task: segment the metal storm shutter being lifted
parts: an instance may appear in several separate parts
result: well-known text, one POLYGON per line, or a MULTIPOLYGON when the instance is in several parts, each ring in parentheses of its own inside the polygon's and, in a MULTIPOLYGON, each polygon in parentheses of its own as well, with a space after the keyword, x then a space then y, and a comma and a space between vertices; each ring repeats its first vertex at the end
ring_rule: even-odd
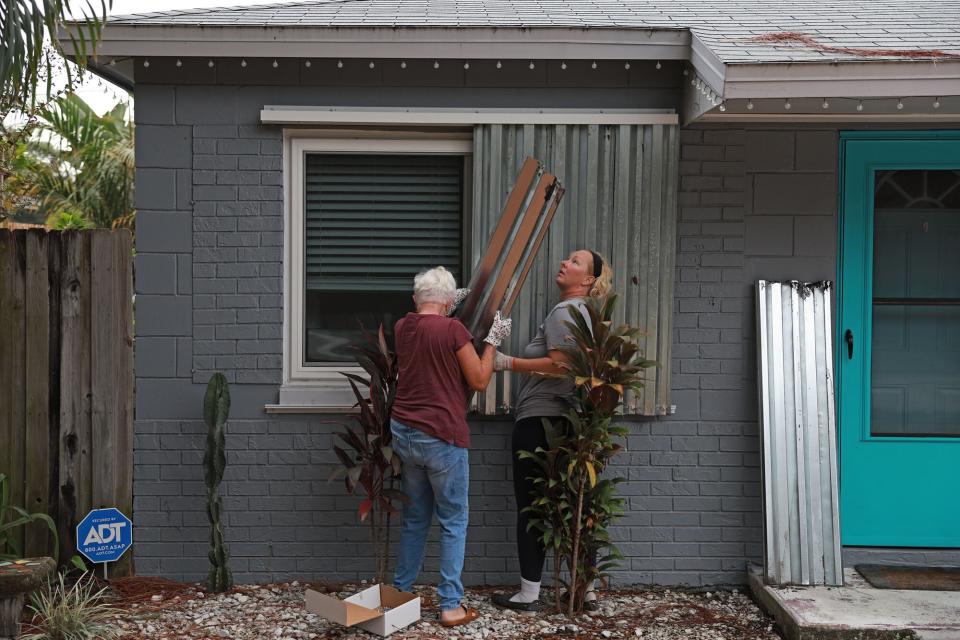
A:
MULTIPOLYGON (((560 263, 573 250, 584 248, 602 252, 614 269, 613 289, 619 296, 616 320, 640 326, 647 332, 642 345, 647 357, 662 364, 648 371, 648 384, 643 393, 626 397, 625 414, 662 415, 670 411, 670 361, 679 143, 677 125, 478 125, 474 130, 473 223, 471 229, 470 266, 476 269, 525 157, 534 156, 563 183, 566 192, 511 313, 514 322, 507 353, 519 354, 558 298, 554 279, 560 263)), ((476 399, 478 412, 488 414, 512 409, 519 380, 503 375, 476 399)))
POLYGON ((463 165, 462 156, 317 154, 308 153, 305 160, 305 235, 306 285, 308 289, 361 291, 410 291, 412 275, 425 267, 444 264, 460 281, 463 165))

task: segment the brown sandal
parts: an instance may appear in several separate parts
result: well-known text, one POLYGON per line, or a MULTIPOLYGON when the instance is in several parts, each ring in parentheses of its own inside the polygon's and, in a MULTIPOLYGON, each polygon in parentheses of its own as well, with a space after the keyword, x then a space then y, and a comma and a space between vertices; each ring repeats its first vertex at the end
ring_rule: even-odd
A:
POLYGON ((476 620, 479 616, 479 611, 476 609, 467 607, 463 607, 465 614, 463 617, 452 621, 445 621, 441 618, 439 621, 440 625, 444 627, 452 627, 467 624, 476 620))

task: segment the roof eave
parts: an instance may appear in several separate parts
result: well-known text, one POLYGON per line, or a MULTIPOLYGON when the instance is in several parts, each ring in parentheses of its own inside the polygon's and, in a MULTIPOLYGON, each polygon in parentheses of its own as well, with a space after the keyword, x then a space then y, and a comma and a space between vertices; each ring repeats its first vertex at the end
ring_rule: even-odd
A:
POLYGON ((808 97, 856 97, 937 96, 960 93, 960 60, 954 59, 944 60, 925 59, 921 60, 890 60, 836 61, 812 63, 774 63, 726 64, 722 95, 724 99, 793 98, 808 97))
MULTIPOLYGON (((335 58, 340 57, 493 59, 508 58, 629 59, 685 60, 689 58, 691 35, 686 29, 641 29, 542 27, 305 27, 155 26, 108 25, 97 48, 100 55, 110 57, 153 56, 169 56, 171 51, 182 57, 240 57, 335 58)), ((72 53, 67 34, 63 32, 61 40, 68 55, 72 53)))

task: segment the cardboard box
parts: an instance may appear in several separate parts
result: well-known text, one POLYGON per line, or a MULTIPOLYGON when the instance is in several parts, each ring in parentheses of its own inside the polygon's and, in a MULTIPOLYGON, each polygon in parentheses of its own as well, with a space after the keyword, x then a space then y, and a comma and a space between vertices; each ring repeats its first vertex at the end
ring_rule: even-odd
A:
POLYGON ((346 627, 356 626, 374 634, 384 637, 415 622, 420 619, 420 597, 410 593, 402 592, 388 585, 377 584, 343 600, 311 589, 306 590, 306 607, 308 611, 346 627))

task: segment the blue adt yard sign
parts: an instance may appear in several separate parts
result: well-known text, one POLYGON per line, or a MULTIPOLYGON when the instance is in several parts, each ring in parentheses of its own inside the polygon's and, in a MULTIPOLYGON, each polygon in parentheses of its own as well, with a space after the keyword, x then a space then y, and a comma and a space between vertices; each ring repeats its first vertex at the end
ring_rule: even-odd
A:
POLYGON ((104 508, 90 511, 87 515, 77 526, 77 543, 78 551, 90 561, 96 563, 104 563, 118 560, 132 544, 132 522, 116 508, 104 508))

